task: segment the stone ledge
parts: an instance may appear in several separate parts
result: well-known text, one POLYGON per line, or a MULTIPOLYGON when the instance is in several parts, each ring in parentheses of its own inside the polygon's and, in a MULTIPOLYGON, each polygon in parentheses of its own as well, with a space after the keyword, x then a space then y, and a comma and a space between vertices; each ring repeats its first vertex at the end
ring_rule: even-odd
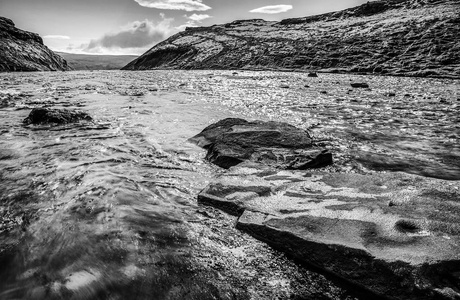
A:
POLYGON ((270 171, 254 168, 241 168, 235 167, 212 183, 200 193, 198 200, 202 204, 214 206, 239 217, 237 224, 238 228, 282 251, 304 264, 319 270, 355 287, 365 294, 369 292, 392 299, 457 299, 460 295, 460 286, 457 279, 460 272, 460 217, 458 213, 459 183, 399 173, 378 173, 371 175, 318 173, 307 176, 297 171, 270 171))

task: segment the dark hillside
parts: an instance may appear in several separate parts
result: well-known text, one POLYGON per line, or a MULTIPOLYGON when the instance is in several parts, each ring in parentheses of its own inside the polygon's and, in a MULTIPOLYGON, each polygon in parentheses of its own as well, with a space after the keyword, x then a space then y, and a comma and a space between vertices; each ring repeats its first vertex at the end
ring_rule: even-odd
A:
POLYGON ((37 34, 29 32, 16 28, 13 22, 9 19, 0 17, 0 71, 47 71, 68 70, 70 69, 65 60, 44 45, 41 37, 37 34))
POLYGON ((372 2, 342 11, 275 22, 269 22, 262 20, 246 20, 208 27, 189 28, 156 45, 144 54, 124 67, 125 70, 166 69, 238 69, 281 70, 315 70, 329 72, 371 73, 410 76, 426 76, 460 78, 460 1, 436 0, 423 1, 419 0, 386 0, 372 2))

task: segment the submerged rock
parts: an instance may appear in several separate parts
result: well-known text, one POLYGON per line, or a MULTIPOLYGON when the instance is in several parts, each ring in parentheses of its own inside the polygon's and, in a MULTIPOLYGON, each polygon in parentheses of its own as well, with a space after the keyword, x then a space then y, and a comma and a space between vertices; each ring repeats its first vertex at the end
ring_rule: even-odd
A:
POLYGON ((190 141, 207 150, 206 159, 212 163, 224 168, 229 168, 245 161, 249 161, 261 164, 268 165, 283 169, 305 169, 325 166, 332 163, 332 154, 324 149, 318 148, 313 146, 312 139, 307 132, 286 123, 279 122, 247 121, 243 119, 233 118, 227 118, 205 128, 202 132, 190 139, 190 141))
POLYGON ((237 167, 211 184, 199 194, 198 201, 203 204, 214 206, 239 217, 236 227, 248 233, 295 258, 299 262, 320 271, 364 294, 363 299, 374 299, 378 297, 394 299, 458 299, 460 295, 460 286, 457 279, 460 271, 460 217, 456 203, 460 198, 458 182, 450 183, 442 180, 426 178, 402 173, 394 173, 367 175, 347 174, 311 174, 307 176, 297 171, 276 171, 237 167))
POLYGON ((28 117, 23 120, 23 124, 45 124, 50 123, 63 124, 76 122, 83 121, 90 121, 93 119, 88 114, 82 111, 76 110, 63 109, 41 108, 34 108, 30 113, 28 117))
POLYGON ((375 153, 364 151, 358 151, 355 158, 357 162, 369 169, 379 171, 399 171, 423 176, 449 180, 460 180, 460 162, 458 157, 449 153, 445 154, 438 154, 442 158, 442 162, 431 160, 433 161, 419 160, 416 156, 408 157, 400 157, 395 153, 390 154, 380 153, 375 153))

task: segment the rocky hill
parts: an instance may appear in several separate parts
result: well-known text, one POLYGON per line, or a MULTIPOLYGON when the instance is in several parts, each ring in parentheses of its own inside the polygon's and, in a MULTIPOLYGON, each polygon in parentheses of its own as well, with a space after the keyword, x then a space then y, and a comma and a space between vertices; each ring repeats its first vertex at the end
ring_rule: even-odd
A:
POLYGON ((45 46, 41 37, 37 34, 29 32, 16 28, 13 22, 9 19, 0 17, 0 71, 45 71, 66 70, 70 69, 66 62, 63 58, 56 54, 45 46))
POLYGON ((371 73, 406 76, 426 76, 460 78, 460 0, 385 0, 369 2, 363 5, 341 11, 314 16, 283 20, 279 22, 270 22, 262 20, 246 20, 208 27, 189 28, 156 45, 144 54, 123 68, 127 70, 164 69, 238 69, 315 70, 327 72, 336 72, 371 73))

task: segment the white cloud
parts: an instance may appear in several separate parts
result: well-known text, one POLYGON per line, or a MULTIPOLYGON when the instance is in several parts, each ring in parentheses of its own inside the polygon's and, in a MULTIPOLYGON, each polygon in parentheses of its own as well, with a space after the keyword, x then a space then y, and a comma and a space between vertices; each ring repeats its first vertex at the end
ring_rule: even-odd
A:
POLYGON ((206 14, 193 14, 190 16, 184 16, 187 18, 193 21, 197 22, 201 22, 206 19, 211 18, 211 16, 206 14))
POLYGON ((212 18, 212 16, 205 14, 193 14, 189 16, 185 15, 184 16, 184 17, 189 20, 184 24, 181 25, 175 28, 178 30, 183 30, 187 27, 196 27, 204 20, 210 18, 212 18))
POLYGON ((161 9, 170 10, 175 10, 196 11, 206 11, 212 8, 202 3, 202 0, 134 0, 140 5, 145 7, 161 9))
POLYGON ((45 35, 47 36, 43 36, 43 38, 48 39, 56 39, 65 40, 69 40, 70 38, 69 36, 59 35, 45 35))
POLYGON ((248 12, 253 13, 272 14, 274 14, 286 12, 292 9, 294 7, 291 5, 274 5, 270 6, 266 6, 254 9, 248 12))
POLYGON ((97 39, 92 40, 87 44, 83 44, 77 47, 73 46, 66 51, 76 53, 103 54, 141 54, 159 42, 162 41, 171 35, 177 32, 177 28, 171 27, 171 22, 175 19, 169 18, 165 18, 164 14, 159 14, 163 19, 159 22, 153 22, 149 20, 139 21, 135 21, 122 27, 117 31, 108 33, 97 39))

